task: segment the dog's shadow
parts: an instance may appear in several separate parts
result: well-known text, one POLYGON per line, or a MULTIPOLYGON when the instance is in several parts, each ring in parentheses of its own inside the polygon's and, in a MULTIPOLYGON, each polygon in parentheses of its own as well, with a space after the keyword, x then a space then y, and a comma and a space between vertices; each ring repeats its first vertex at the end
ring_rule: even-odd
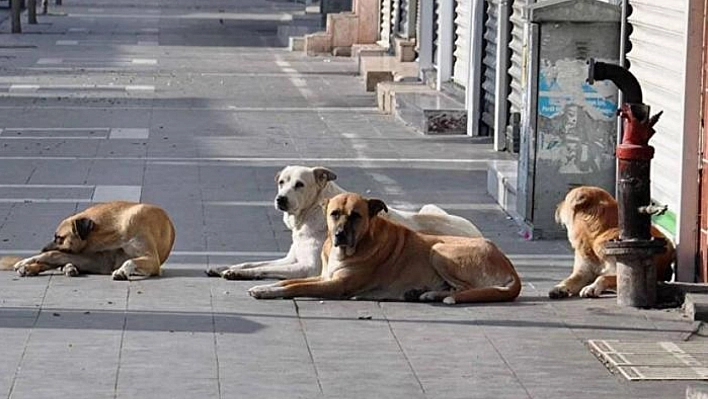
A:
POLYGON ((189 268, 163 268, 160 278, 172 278, 187 277, 191 278, 196 277, 208 277, 205 273, 205 269, 189 268))

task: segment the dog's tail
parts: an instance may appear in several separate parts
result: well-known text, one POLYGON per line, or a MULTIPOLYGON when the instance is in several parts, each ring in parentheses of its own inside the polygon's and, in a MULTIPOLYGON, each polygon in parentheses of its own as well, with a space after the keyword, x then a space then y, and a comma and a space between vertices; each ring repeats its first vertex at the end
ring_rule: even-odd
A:
POLYGON ((509 268, 511 280, 507 285, 502 286, 498 286, 471 288, 459 291, 443 299, 444 304, 495 302, 503 302, 512 301, 518 297, 521 291, 522 285, 521 280, 510 261, 505 257, 509 268))
POLYGON ((0 257, 0 270, 12 270, 14 265, 22 259, 21 257, 11 256, 6 256, 4 257, 0 257))

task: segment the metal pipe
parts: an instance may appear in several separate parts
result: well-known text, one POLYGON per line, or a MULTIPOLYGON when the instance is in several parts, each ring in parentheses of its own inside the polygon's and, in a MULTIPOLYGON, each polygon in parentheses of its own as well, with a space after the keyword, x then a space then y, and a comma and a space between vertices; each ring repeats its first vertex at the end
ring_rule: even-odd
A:
POLYGON ((588 83, 592 85, 595 80, 610 80, 621 90, 624 97, 624 103, 635 104, 642 104, 643 98, 641 87, 636 77, 626 69, 620 66, 597 61, 591 59, 588 61, 589 65, 588 83))

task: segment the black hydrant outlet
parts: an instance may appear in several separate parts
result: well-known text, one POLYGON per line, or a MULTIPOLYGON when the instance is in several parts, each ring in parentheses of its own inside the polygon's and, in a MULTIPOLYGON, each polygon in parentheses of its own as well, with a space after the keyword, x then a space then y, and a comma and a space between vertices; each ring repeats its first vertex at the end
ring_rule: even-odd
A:
POLYGON ((635 76, 630 72, 624 68, 617 65, 600 62, 591 59, 587 62, 589 66, 587 82, 592 85, 595 81, 608 80, 612 81, 619 89, 623 94, 625 103, 634 104, 643 104, 643 95, 641 87, 635 76))
POLYGON ((664 252, 666 244, 664 239, 651 238, 651 215, 666 209, 651 204, 650 187, 650 164, 654 154, 654 148, 647 143, 655 132, 653 126, 657 123, 661 113, 650 118, 650 107, 642 103, 642 91, 638 81, 629 71, 620 66, 589 60, 588 84, 598 80, 610 80, 623 92, 625 101, 618 112, 623 121, 623 133, 622 142, 617 146, 616 155, 618 162, 618 179, 617 184, 618 218, 620 233, 619 239, 611 241, 606 245, 606 253, 617 258, 617 299, 619 305, 645 308, 654 306, 656 302, 656 289, 657 281, 653 256, 664 252))

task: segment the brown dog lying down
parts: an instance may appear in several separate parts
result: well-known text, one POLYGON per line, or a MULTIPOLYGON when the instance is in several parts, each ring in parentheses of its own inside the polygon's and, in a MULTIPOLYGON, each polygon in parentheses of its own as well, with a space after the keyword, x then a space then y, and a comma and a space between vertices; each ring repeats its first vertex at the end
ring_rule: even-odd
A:
POLYGON ((388 208, 382 201, 375 199, 368 200, 357 194, 345 193, 331 198, 325 206, 328 232, 322 251, 323 270, 320 276, 282 281, 268 285, 255 286, 248 291, 255 298, 264 299, 288 297, 352 298, 374 300, 441 301, 447 304, 473 302, 512 301, 520 294, 521 281, 509 259, 488 239, 445 236, 436 236, 419 233, 377 215, 388 208))
POLYGON ((65 274, 69 276, 75 276, 81 273, 112 274, 113 280, 127 280, 131 275, 156 276, 160 274, 160 268, 171 252, 175 238, 175 229, 168 215, 163 209, 153 205, 121 201, 114 201, 96 205, 63 220, 56 229, 54 240, 45 246, 40 254, 24 259, 9 257, 0 259, 0 268, 12 268, 21 276, 33 276, 45 271, 62 267, 65 274))
MULTIPOLYGON (((581 186, 570 191, 563 201, 558 204, 555 215, 556 221, 566 227, 570 243, 574 250, 574 262, 572 274, 549 291, 549 298, 558 299, 578 295, 582 297, 599 297, 603 291, 616 290, 616 264, 613 258, 605 255, 604 243, 619 237, 618 220, 618 208, 616 200, 607 192, 599 187, 581 186)), ((671 268, 675 252, 673 244, 667 239, 667 247, 665 253, 653 256, 658 280, 663 281, 670 278, 671 268)), ((666 238, 659 230, 652 226, 651 236, 666 238)))

